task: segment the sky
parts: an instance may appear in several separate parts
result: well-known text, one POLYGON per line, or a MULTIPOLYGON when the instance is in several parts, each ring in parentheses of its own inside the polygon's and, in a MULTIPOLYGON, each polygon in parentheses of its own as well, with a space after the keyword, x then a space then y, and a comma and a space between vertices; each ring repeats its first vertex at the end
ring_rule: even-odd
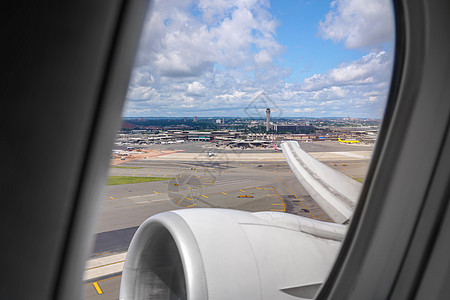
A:
POLYGON ((271 108, 273 117, 331 117, 382 118, 390 83, 393 59, 394 29, 391 0, 336 0, 332 1, 312 0, 156 0, 149 11, 143 30, 123 112, 123 117, 262 117, 267 107, 271 108))

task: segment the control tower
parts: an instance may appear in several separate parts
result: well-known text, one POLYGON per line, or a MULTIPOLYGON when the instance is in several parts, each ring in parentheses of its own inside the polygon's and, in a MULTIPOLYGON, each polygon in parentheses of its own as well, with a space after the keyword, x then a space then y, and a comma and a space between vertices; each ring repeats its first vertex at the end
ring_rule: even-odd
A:
POLYGON ((269 131, 270 127, 270 108, 267 108, 266 111, 266 131, 269 131))

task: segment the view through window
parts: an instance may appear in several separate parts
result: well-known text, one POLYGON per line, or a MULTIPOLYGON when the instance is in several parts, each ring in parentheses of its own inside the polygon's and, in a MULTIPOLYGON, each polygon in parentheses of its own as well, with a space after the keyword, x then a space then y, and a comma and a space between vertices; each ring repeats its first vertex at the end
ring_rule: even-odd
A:
POLYGON ((392 73, 394 42, 394 25, 392 5, 388 0, 283 1, 159 0, 152 4, 144 27, 123 113, 123 120, 113 148, 103 208, 98 224, 94 247, 84 275, 86 299, 118 298, 124 260, 132 238, 141 223, 151 216, 176 209, 223 208, 252 212, 280 212, 344 226, 350 217, 365 176, 383 116, 392 73))

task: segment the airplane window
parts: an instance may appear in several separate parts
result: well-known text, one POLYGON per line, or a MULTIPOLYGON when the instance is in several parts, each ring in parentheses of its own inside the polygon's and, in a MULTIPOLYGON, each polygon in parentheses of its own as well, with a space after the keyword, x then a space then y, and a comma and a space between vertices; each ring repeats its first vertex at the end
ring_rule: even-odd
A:
POLYGON ((204 275, 212 288, 221 281, 231 283, 235 280, 239 295, 248 295, 241 282, 271 299, 282 299, 283 295, 312 298, 333 264, 359 196, 383 116, 392 73, 394 49, 394 21, 392 3, 387 0, 360 1, 354 0, 317 1, 157 0, 151 6, 144 26, 119 129, 113 149, 102 211, 96 231, 93 253, 87 263, 84 278, 86 299, 118 299, 125 259, 132 238, 145 220, 160 213, 177 210, 181 213, 161 216, 148 233, 142 234, 141 251, 156 255, 139 261, 147 274, 135 282, 146 286, 141 294, 158 299, 176 294, 176 299, 187 299, 187 293, 203 287, 193 286, 186 267, 187 254, 178 247, 181 240, 189 245, 192 234, 203 252, 211 251, 221 255, 214 263, 214 269, 205 268, 204 275), (236 268, 244 265, 249 273, 240 274, 215 271, 223 267, 236 268), (292 270, 314 267, 314 272, 292 278, 292 270), (178 227, 175 217, 184 219, 189 229, 178 227), (273 264, 260 265, 263 258, 274 256, 273 264), (266 283, 268 273, 278 278, 266 283), (321 266, 314 265, 320 259, 321 266))

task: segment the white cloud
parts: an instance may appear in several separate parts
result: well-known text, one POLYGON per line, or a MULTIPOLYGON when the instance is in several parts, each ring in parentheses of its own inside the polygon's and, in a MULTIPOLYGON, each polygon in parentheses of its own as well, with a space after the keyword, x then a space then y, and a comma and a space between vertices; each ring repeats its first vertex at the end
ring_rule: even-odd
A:
POLYGON ((260 66, 265 66, 272 63, 272 57, 268 52, 267 50, 263 50, 254 55, 256 56, 254 58, 256 64, 260 66))
POLYGON ((336 68, 331 69, 324 73, 320 74, 316 74, 311 77, 305 79, 303 83, 303 88, 308 91, 313 90, 321 90, 329 86, 356 85, 372 84, 389 80, 392 66, 392 56, 384 51, 379 52, 372 52, 358 60, 348 63, 342 64, 336 68))
MULTIPOLYGON (((328 116, 381 116, 389 85, 392 57, 387 52, 374 50, 359 59, 342 64, 306 79, 302 82, 285 83, 292 70, 288 67, 282 67, 278 64, 284 47, 276 39, 276 30, 280 23, 270 14, 268 1, 262 0, 243 1, 237 0, 157 0, 152 15, 146 22, 135 69, 129 87, 124 115, 128 116, 163 115, 232 116, 244 116, 244 110, 262 90, 282 111, 282 116, 320 116, 324 110, 328 116)), ((321 29, 340 28, 344 7, 356 1, 336 1, 326 20, 321 25, 321 29)))
POLYGON ((347 90, 340 87, 335 86, 331 86, 331 87, 324 88, 321 90, 317 91, 313 93, 313 98, 322 100, 326 99, 330 99, 343 98, 348 94, 347 90))
POLYGON ((141 86, 137 86, 129 87, 128 91, 127 96, 128 99, 139 100, 147 100, 151 98, 152 96, 156 94, 156 90, 154 88, 147 86, 141 86))
POLYGON ((248 66, 253 60, 254 55, 252 47, 256 47, 260 52, 258 57, 259 61, 269 62, 282 51, 282 46, 275 40, 274 35, 278 23, 267 10, 269 4, 265 1, 244 1, 202 0, 198 1, 188 0, 175 0, 169 1, 161 0, 155 2, 152 14, 144 27, 144 36, 141 40, 141 46, 138 55, 138 66, 148 65, 152 67, 152 73, 170 77, 196 77, 212 70, 213 66, 217 64, 232 68, 248 66), (192 15, 192 7, 201 13, 197 16, 192 15))
POLYGON ((375 0, 371 1, 363 0, 336 0, 331 3, 331 9, 325 17, 325 20, 321 21, 319 25, 319 35, 325 39, 329 39, 335 42, 344 42, 346 48, 352 49, 365 47, 370 48, 377 48, 384 43, 393 40, 394 34, 394 22, 392 5, 390 0, 375 0))
POLYGON ((392 56, 384 51, 370 53, 357 60, 342 64, 323 73, 314 75, 304 80, 303 84, 287 84, 281 93, 268 95, 274 100, 277 100, 283 110, 283 116, 314 116, 319 117, 324 115, 329 116, 382 117, 384 110, 390 81, 392 62, 392 56))
POLYGON ((200 82, 196 81, 188 85, 187 92, 188 95, 201 95, 204 93, 205 89, 205 88, 200 82))
POLYGON ((306 112, 314 112, 315 110, 315 108, 309 107, 305 108, 298 108, 293 110, 293 112, 297 113, 306 112))

